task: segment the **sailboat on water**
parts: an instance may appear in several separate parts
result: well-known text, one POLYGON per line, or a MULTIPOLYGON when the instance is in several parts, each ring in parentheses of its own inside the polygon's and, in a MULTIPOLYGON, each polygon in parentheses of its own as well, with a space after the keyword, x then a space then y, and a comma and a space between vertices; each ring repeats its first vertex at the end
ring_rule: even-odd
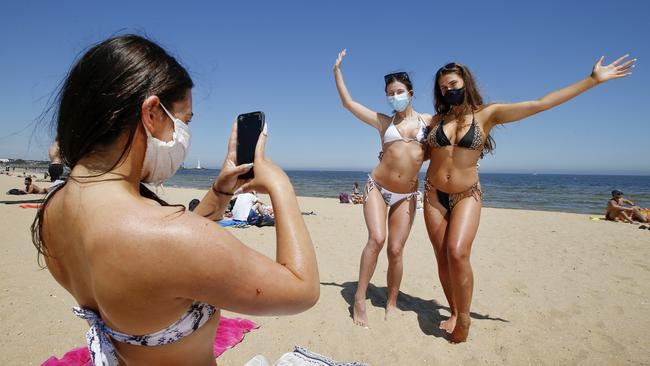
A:
POLYGON ((197 165, 196 169, 199 170, 204 169, 201 167, 200 160, 197 161, 197 165))

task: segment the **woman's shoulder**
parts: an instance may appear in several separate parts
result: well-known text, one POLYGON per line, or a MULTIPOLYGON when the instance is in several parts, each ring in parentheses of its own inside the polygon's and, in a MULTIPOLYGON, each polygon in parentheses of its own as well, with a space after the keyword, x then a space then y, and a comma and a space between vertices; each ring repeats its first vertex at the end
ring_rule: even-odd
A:
POLYGON ((493 102, 494 103, 489 103, 480 105, 475 108, 474 111, 475 114, 479 114, 483 115, 488 114, 488 115, 493 113, 495 109, 499 107, 501 105, 503 105, 503 103, 499 103, 493 102))
POLYGON ((380 125, 378 130, 381 132, 385 131, 390 125, 393 120, 393 115, 390 115, 390 116, 380 112, 377 112, 378 120, 380 125))
POLYGON ((434 115, 426 113, 422 113, 421 115, 428 126, 434 126, 439 123, 442 119, 442 115, 440 114, 436 114, 434 115))
POLYGON ((232 236, 217 223, 180 207, 168 206, 151 206, 141 207, 139 213, 132 212, 121 215, 111 224, 104 225, 93 230, 94 242, 89 253, 96 258, 105 258, 109 266, 117 260, 126 268, 130 268, 134 273, 152 275, 162 275, 162 272, 174 272, 172 267, 179 265, 191 265, 191 257, 195 255, 207 255, 206 245, 210 244, 210 252, 221 253, 218 257, 224 258, 232 236))

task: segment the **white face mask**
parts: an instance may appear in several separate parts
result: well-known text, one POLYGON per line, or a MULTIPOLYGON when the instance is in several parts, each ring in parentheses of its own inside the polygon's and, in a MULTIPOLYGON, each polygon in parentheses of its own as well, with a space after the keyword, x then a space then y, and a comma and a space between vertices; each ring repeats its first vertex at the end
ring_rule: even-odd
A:
POLYGON ((408 92, 403 93, 392 96, 387 96, 387 101, 390 106, 394 110, 398 112, 402 112, 406 109, 410 102, 410 96, 408 92))
POLYGON ((189 148, 191 135, 188 125, 180 119, 174 117, 161 103, 161 107, 174 123, 174 130, 172 140, 168 142, 162 141, 152 136, 150 132, 145 128, 147 136, 147 146, 143 163, 141 179, 144 182, 159 185, 164 181, 172 177, 185 160, 189 148))

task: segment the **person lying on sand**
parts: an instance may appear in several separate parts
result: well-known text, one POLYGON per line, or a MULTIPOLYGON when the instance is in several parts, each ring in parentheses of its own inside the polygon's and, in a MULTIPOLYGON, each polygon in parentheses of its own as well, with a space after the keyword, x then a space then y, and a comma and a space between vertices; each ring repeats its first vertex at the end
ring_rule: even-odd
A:
POLYGON ((611 192, 612 198, 608 201, 606 214, 605 216, 607 220, 628 222, 631 223, 635 221, 646 223, 650 223, 650 219, 649 215, 645 213, 648 210, 643 209, 636 205, 631 201, 623 198, 623 192, 619 190, 614 190, 611 192))
POLYGON ((48 188, 43 188, 39 187, 32 183, 32 178, 28 176, 24 179, 25 188, 24 192, 27 194, 45 194, 48 192, 48 188))

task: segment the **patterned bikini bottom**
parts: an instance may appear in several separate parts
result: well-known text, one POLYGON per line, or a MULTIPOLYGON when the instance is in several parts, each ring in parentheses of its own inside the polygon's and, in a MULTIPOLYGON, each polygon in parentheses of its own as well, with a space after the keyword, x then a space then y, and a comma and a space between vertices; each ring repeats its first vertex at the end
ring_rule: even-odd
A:
POLYGON ((365 192, 364 199, 364 203, 367 201, 368 193, 376 187, 378 189, 382 196, 386 205, 390 207, 397 203, 401 202, 403 200, 408 200, 413 196, 417 195, 418 191, 407 193, 395 193, 388 190, 383 187, 376 182, 371 175, 368 175, 368 179, 365 192))
POLYGON ((425 184, 426 200, 431 206, 432 204, 429 200, 430 194, 435 191, 437 194, 438 201, 450 212, 453 210, 454 206, 458 204, 462 200, 469 197, 473 197, 477 201, 482 200, 483 195, 481 189, 479 180, 475 183, 468 189, 464 191, 456 193, 447 193, 437 189, 426 179, 425 184))

